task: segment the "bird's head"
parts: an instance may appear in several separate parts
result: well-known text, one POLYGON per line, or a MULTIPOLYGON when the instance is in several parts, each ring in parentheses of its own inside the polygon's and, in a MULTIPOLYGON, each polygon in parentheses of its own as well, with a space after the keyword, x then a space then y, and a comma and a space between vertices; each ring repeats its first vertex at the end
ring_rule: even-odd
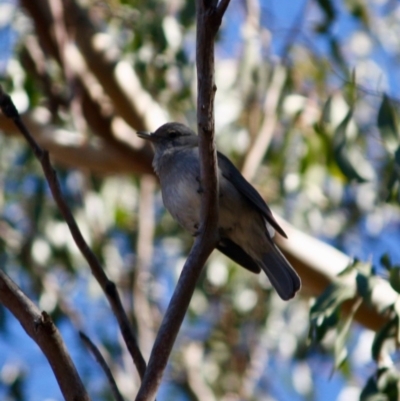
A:
POLYGON ((198 137, 191 129, 184 125, 180 123, 173 122, 171 123, 167 123, 158 128, 154 133, 152 133, 141 131, 137 132, 137 135, 141 138, 150 141, 154 147, 156 152, 162 152, 169 149, 183 147, 193 147, 198 145, 198 137))

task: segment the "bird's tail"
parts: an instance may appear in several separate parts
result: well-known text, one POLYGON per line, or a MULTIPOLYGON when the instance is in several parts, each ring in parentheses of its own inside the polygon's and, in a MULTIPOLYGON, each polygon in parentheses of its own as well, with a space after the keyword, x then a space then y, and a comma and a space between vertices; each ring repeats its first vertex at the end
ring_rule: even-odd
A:
POLYGON ((269 251, 263 254, 262 260, 260 266, 267 276, 279 295, 284 300, 288 300, 294 297, 296 293, 301 287, 301 281, 298 275, 290 264, 283 255, 276 245, 273 245, 269 251))

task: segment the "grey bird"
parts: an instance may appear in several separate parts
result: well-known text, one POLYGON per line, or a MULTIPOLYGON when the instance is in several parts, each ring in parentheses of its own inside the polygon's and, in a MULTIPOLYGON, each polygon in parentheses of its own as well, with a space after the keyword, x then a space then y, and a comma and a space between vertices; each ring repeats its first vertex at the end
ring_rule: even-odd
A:
MULTIPOLYGON (((298 275, 274 243, 272 238, 276 232, 287 238, 285 233, 275 220, 269 208, 258 192, 254 188, 241 174, 227 157, 218 152, 219 198, 219 219, 218 226, 220 239, 216 248, 237 263, 252 272, 257 273, 263 270, 281 298, 285 300, 293 298, 301 286, 301 281, 298 275)), ((160 180, 163 201, 166 208, 181 226, 195 236, 198 232, 200 221, 201 195, 198 137, 191 129, 182 124, 173 122, 162 125, 154 133, 138 132, 138 136, 151 142, 155 150, 153 162, 153 167, 160 180)))

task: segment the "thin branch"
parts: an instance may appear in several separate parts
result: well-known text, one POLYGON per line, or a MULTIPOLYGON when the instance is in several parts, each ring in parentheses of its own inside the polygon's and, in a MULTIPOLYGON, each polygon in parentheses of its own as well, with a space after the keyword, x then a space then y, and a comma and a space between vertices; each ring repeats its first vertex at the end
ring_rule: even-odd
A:
POLYGON ((220 1, 217 7, 217 12, 219 16, 219 17, 222 21, 222 18, 226 11, 229 5, 230 1, 231 0, 220 0, 220 1))
POLYGON ((55 172, 50 162, 48 152, 44 150, 39 146, 25 126, 9 95, 5 94, 0 85, 0 107, 6 117, 12 119, 15 124, 26 139, 41 164, 44 173, 55 201, 69 228, 73 238, 77 246, 88 263, 92 273, 105 293, 120 326, 121 332, 141 378, 142 378, 146 369, 146 364, 138 346, 127 316, 124 310, 118 293, 115 284, 109 280, 96 256, 87 244, 76 222, 70 209, 62 195, 59 183, 55 172))
POLYGON ((213 5, 202 0, 197 0, 197 47, 196 52, 198 84, 197 115, 199 139, 199 145, 201 180, 204 192, 202 201, 200 234, 196 239, 186 262, 163 320, 154 344, 147 369, 137 396, 136 401, 150 401, 154 399, 175 340, 187 310, 197 282, 203 267, 218 240, 218 187, 217 160, 214 136, 214 97, 216 89, 214 81, 214 39, 220 25, 222 16, 213 5))
POLYGON ((70 401, 88 401, 90 399, 77 372, 73 362, 58 330, 47 313, 41 312, 37 307, 5 273, 0 270, 0 301, 16 318, 20 323, 26 332, 38 345, 47 359, 53 371, 65 400, 70 401))
POLYGON ((124 400, 118 388, 112 373, 110 369, 100 351, 96 346, 90 339, 90 338, 83 333, 84 332, 79 332, 80 337, 86 346, 90 351, 104 372, 110 385, 111 391, 116 401, 124 401, 124 400))

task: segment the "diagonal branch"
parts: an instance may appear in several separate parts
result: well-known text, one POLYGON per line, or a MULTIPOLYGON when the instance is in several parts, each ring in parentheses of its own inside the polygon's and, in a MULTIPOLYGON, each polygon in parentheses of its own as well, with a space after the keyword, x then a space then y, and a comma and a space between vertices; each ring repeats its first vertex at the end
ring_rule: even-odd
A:
POLYGON ((110 385, 111 391, 116 401, 124 401, 124 400, 118 388, 110 368, 102 355, 100 351, 96 346, 90 339, 87 335, 82 332, 79 333, 81 339, 93 355, 95 359, 103 370, 107 378, 110 385))
POLYGON ((37 307, 5 273, 0 270, 0 302, 16 317, 26 332, 38 345, 46 357, 53 371, 65 400, 70 401, 89 401, 89 397, 84 387, 58 330, 47 313, 41 312, 37 307))
POLYGON ((76 222, 70 209, 62 195, 56 174, 50 162, 49 154, 39 146, 22 121, 9 95, 5 94, 0 85, 0 107, 6 117, 11 118, 31 147, 35 155, 40 162, 54 199, 70 230, 72 236, 77 246, 88 263, 92 273, 105 293, 120 327, 121 332, 141 378, 143 377, 146 366, 144 359, 138 347, 137 343, 127 316, 124 310, 118 293, 115 284, 109 280, 96 256, 87 244, 76 222))
POLYGON ((217 8, 217 14, 218 14, 220 19, 222 20, 222 18, 226 11, 229 5, 230 1, 231 0, 220 0, 218 5, 217 8))
POLYGON ((214 137, 214 97, 216 90, 214 79, 214 39, 221 23, 222 13, 219 13, 213 4, 202 0, 197 0, 197 47, 196 51, 198 86, 197 113, 201 178, 203 192, 200 235, 196 239, 184 267, 158 333, 150 356, 149 363, 138 394, 135 401, 149 401, 154 399, 174 343, 190 302, 198 279, 204 265, 218 240, 218 192, 217 158, 214 137))

